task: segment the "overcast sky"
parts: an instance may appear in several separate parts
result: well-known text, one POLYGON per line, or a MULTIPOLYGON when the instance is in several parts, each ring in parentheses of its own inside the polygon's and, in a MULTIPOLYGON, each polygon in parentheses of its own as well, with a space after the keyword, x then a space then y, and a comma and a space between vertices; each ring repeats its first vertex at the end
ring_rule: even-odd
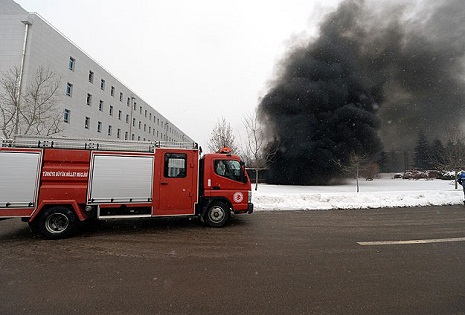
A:
POLYGON ((228 120, 237 134, 243 133, 244 128, 241 119, 248 113, 254 112, 261 96, 265 94, 268 81, 272 79, 276 64, 296 38, 315 36, 315 26, 322 16, 337 5, 338 0, 262 0, 258 1, 242 0, 230 1, 206 0, 133 0, 129 1, 115 0, 16 0, 26 11, 38 13, 144 100, 166 117, 192 138, 206 148, 206 144, 217 121, 222 115, 228 120))

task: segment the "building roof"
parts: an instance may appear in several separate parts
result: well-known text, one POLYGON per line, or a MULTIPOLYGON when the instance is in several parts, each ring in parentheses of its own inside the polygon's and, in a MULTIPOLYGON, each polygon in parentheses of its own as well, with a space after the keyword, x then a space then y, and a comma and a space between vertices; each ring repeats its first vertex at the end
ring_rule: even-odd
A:
POLYGON ((22 14, 29 13, 24 9, 18 4, 12 0, 0 0, 0 14, 5 15, 11 15, 22 14))

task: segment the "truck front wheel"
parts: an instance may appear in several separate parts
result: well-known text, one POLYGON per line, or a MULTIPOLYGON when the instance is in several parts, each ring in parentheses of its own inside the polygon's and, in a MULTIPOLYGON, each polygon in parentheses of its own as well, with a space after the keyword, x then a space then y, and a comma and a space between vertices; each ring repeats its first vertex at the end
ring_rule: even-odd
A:
POLYGON ((45 238, 50 239, 59 239, 66 238, 70 236, 76 232, 78 219, 75 213, 70 209, 66 207, 58 206, 45 210, 39 220, 39 231, 41 235, 45 238))
POLYGON ((209 226, 214 227, 220 227, 224 226, 228 222, 230 215, 230 210, 224 202, 213 202, 209 207, 205 215, 205 221, 209 226))

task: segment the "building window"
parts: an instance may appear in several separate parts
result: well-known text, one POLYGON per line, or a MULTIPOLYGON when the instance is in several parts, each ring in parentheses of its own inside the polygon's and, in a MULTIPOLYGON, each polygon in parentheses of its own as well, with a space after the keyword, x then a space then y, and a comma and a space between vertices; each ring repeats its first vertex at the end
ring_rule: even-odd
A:
POLYGON ((66 95, 71 97, 72 95, 73 86, 72 84, 68 82, 67 84, 66 91, 66 95))
POLYGON ((88 93, 86 99, 86 104, 90 106, 91 106, 92 100, 92 95, 88 93))
POLYGON ((108 136, 111 136, 112 134, 112 127, 110 124, 108 127, 108 136))
POLYGON ((129 123, 129 115, 126 115, 126 117, 125 122, 128 123, 129 123))
POLYGON ((153 119, 152 118, 152 113, 149 113, 149 120, 153 119))
POLYGON ((128 132, 125 132, 124 140, 128 140, 128 132))
POLYGON ((138 124, 138 128, 141 129, 141 121, 139 121, 138 124))
POLYGON ((97 128, 97 132, 101 133, 102 127, 102 122, 98 121, 97 128))
POLYGON ((85 129, 89 129, 90 127, 90 117, 85 117, 85 129))
POLYGON ((137 105, 135 101, 134 100, 133 109, 135 111, 136 111, 137 105))
POLYGON ((151 126, 149 126, 148 131, 149 135, 151 132, 151 126))
POLYGON ((101 85, 100 86, 101 90, 105 90, 105 80, 103 79, 101 79, 101 85))
POLYGON ((99 111, 103 111, 104 103, 104 101, 102 100, 100 100, 99 105, 99 111))
POLYGON ((109 115, 112 116, 113 116, 113 107, 114 106, 110 105, 109 110, 109 115))
POLYGON ((121 136, 121 129, 118 128, 117 131, 117 138, 119 139, 121 136))
POLYGON ((147 110, 145 110, 145 117, 147 117, 147 110))
POLYGON ((145 124, 144 124, 144 131, 145 133, 147 129, 147 125, 145 124))
POLYGON ((88 80, 90 83, 93 83, 94 79, 94 73, 93 71, 89 71, 88 80))
POLYGON ((121 120, 122 118, 122 112, 120 109, 118 112, 118 119, 121 120))
POLYGON ((111 86, 111 94, 110 92, 111 96, 114 96, 115 88, 114 86, 111 86))
POLYGON ((130 98, 127 98, 127 106, 130 106, 130 98))
POLYGON ((135 139, 135 135, 133 133, 131 136, 131 140, 134 140, 135 139))
POLYGON ((123 93, 121 92, 120 91, 119 99, 122 103, 123 97, 123 93))
POLYGON ((66 109, 64 111, 64 121, 65 123, 69 123, 70 121, 70 110, 66 109))
POLYGON ((75 67, 75 59, 72 57, 70 57, 69 60, 69 70, 70 70, 74 71, 75 67))
POLYGON ((134 117, 132 121, 132 126, 135 127, 136 121, 136 120, 134 117))

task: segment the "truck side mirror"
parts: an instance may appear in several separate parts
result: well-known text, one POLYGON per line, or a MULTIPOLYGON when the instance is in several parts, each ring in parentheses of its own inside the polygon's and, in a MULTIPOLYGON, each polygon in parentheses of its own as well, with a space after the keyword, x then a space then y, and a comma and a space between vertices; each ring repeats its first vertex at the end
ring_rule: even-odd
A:
POLYGON ((248 179, 246 175, 245 168, 245 163, 241 161, 240 162, 241 167, 240 172, 240 178, 241 182, 246 183, 248 182, 248 179))

